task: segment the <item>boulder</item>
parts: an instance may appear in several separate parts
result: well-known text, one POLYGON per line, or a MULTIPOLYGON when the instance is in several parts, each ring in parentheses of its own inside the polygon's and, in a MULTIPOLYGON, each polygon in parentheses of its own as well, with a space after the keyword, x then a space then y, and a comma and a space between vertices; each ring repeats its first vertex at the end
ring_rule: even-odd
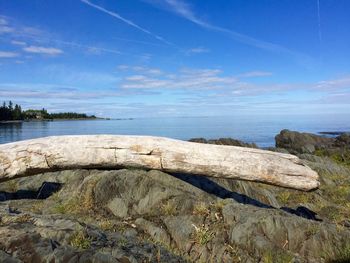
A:
POLYGON ((314 153, 316 149, 325 148, 331 146, 335 142, 335 138, 328 138, 308 133, 302 133, 294 131, 286 130, 286 129, 281 131, 278 135, 275 136, 276 148, 282 148, 286 149, 291 153, 295 154, 300 153, 314 153))

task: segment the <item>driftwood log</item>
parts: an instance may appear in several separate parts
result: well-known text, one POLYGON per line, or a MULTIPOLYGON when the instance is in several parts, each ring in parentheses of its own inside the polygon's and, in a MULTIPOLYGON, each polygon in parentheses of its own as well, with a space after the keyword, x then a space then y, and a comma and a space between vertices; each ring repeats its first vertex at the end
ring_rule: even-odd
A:
POLYGON ((319 187, 318 174, 300 161, 296 156, 263 150, 231 146, 214 145, 195 143, 159 137, 136 136, 92 135, 90 136, 63 136, 51 137, 22 141, 0 145, 0 182, 24 176, 28 176, 50 171, 73 169, 116 169, 124 167, 135 167, 161 170, 167 172, 187 173, 215 177, 253 181, 306 191, 319 187))

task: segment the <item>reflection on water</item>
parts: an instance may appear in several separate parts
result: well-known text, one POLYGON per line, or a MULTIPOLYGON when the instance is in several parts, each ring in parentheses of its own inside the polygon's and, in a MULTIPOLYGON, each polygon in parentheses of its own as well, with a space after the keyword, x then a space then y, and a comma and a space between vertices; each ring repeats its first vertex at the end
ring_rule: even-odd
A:
POLYGON ((2 123, 4 124, 0 124, 0 142, 4 140, 5 141, 14 141, 19 140, 16 138, 20 138, 20 136, 22 132, 22 127, 23 123, 2 123))
POLYGON ((280 130, 285 129, 316 133, 322 131, 350 131, 350 125, 348 116, 330 115, 328 116, 267 116, 263 117, 245 116, 223 117, 179 118, 155 118, 127 120, 87 120, 59 121, 41 122, 41 121, 17 123, 0 123, 0 144, 22 140, 57 135, 101 134, 142 135, 146 135, 161 136, 185 140, 196 137, 203 137, 209 139, 224 137, 230 137, 249 142, 254 142, 261 147, 274 146, 274 136, 280 132, 280 130))
POLYGON ((0 126, 0 143, 12 142, 15 141, 40 137, 44 137, 49 135, 48 122, 44 121, 36 121, 32 122, 23 122, 1 123, 0 126))

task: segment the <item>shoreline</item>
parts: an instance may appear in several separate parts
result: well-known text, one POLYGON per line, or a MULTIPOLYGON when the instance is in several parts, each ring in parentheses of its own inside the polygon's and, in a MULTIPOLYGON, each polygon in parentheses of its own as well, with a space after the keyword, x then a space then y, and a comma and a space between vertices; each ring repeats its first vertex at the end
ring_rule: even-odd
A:
POLYGON ((67 118, 63 119, 39 119, 21 120, 14 120, 4 121, 0 121, 0 124, 10 124, 15 123, 34 122, 40 122, 65 121, 83 121, 92 120, 96 121, 101 120, 105 120, 110 121, 108 120, 114 121, 112 120, 119 121, 133 120, 136 118, 80 118, 70 119, 67 118))
POLYGON ((0 121, 0 124, 20 123, 29 122, 44 122, 61 121, 68 121, 85 120, 111 120, 108 118, 78 118, 76 119, 38 119, 20 120, 14 120, 4 121, 0 121))

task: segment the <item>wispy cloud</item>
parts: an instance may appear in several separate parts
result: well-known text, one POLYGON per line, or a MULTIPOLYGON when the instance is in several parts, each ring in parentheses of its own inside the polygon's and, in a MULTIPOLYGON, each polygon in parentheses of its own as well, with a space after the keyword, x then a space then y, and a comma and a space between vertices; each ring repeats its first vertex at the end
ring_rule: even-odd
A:
MULTIPOLYGON (((82 44, 77 42, 69 41, 62 40, 55 36, 53 36, 49 33, 40 29, 35 27, 27 26, 20 25, 11 19, 11 27, 12 30, 8 32, 9 36, 8 43, 9 43, 15 46, 24 47, 24 51, 34 54, 58 55, 63 53, 63 50, 61 48, 53 47, 46 47, 43 45, 53 45, 61 47, 62 46, 80 50, 89 54, 95 54, 107 53, 119 55, 123 53, 113 48, 107 48, 99 46, 82 44)), ((1 28, 5 22, 9 26, 10 24, 10 20, 0 17, 0 34, 1 32, 1 28)))
POLYGON ((11 44, 19 46, 25 46, 28 44, 26 42, 22 41, 13 40, 12 39, 11 44))
POLYGON ((221 71, 216 69, 181 69, 178 73, 174 74, 163 74, 159 76, 152 76, 145 71, 143 74, 136 74, 125 77, 125 78, 122 82, 121 88, 126 89, 157 89, 164 90, 168 89, 179 90, 209 90, 222 89, 235 83, 236 83, 237 79, 233 77, 220 76, 221 71))
POLYGON ((320 81, 314 85, 313 86, 314 89, 326 91, 332 91, 342 89, 349 89, 350 92, 350 76, 346 77, 343 77, 336 79, 320 81))
POLYGON ((113 17, 118 19, 123 22, 153 37, 160 41, 169 45, 174 45, 162 37, 156 34, 155 34, 148 30, 138 25, 132 21, 123 17, 117 13, 106 9, 87 0, 81 0, 81 2, 90 6, 113 17))
POLYGON ((31 53, 43 54, 50 55, 58 55, 63 53, 63 50, 56 48, 51 47, 33 46, 27 46, 29 47, 25 47, 22 49, 26 52, 31 53))
POLYGON ((132 43, 147 45, 152 46, 165 47, 166 45, 159 43, 160 42, 155 43, 144 41, 137 40, 133 39, 130 39, 118 37, 113 37, 113 39, 119 40, 132 43))
POLYGON ((124 71, 132 71, 139 72, 144 74, 153 75, 159 75, 163 73, 160 69, 156 68, 147 67, 143 66, 132 66, 124 65, 120 65, 116 68, 119 70, 124 71))
POLYGON ((243 78, 260 77, 272 76, 273 75, 272 72, 264 71, 249 71, 251 72, 246 72, 238 75, 238 77, 243 78))
MULTIPOLYGON (((128 91, 106 90, 98 90, 98 89, 91 91, 83 90, 73 86, 62 85, 58 84, 38 83, 0 83, 0 97, 6 99, 11 99, 16 98, 16 100, 32 100, 36 101, 44 99, 43 103, 47 100, 51 99, 55 102, 60 102, 61 103, 65 101, 81 101, 85 100, 88 101, 94 101, 94 103, 90 103, 90 107, 99 102, 95 101, 97 100, 109 98, 116 98, 128 96, 143 95, 154 95, 157 93, 153 92, 134 91, 132 90, 128 91)), ((65 110, 70 110, 68 106, 65 110)))
POLYGON ((114 54, 121 54, 123 53, 115 49, 112 49, 101 47, 90 45, 86 45, 79 43, 70 41, 66 41, 54 39, 48 39, 50 40, 44 39, 42 39, 43 41, 48 42, 54 43, 60 45, 68 46, 68 47, 81 49, 86 51, 91 54, 111 53, 114 54))
POLYGON ((206 48, 202 47, 194 47, 196 48, 192 48, 186 51, 186 54, 194 54, 209 53, 210 51, 210 50, 206 48))
POLYGON ((350 77, 345 77, 308 83, 285 83, 269 81, 268 83, 258 83, 249 80, 250 78, 271 76, 273 73, 266 71, 252 71, 234 75, 228 75, 219 69, 181 69, 175 72, 160 72, 156 75, 149 74, 146 70, 140 71, 134 66, 121 65, 118 69, 130 72, 130 75, 123 78, 120 82, 120 87, 123 89, 150 90, 179 92, 179 94, 192 94, 197 99, 202 96, 208 103, 208 97, 221 103, 229 102, 238 98, 260 98, 265 101, 266 97, 275 96, 281 98, 290 98, 299 97, 298 93, 304 96, 335 96, 335 94, 344 93, 350 94, 350 77))
POLYGON ((4 17, 0 16, 0 25, 7 25, 7 21, 4 17))
POLYGON ((16 52, 4 51, 0 51, 0 58, 11 58, 18 57, 20 54, 16 52))
POLYGON ((14 28, 12 28, 12 27, 8 25, 8 21, 6 17, 0 15, 0 35, 3 34, 14 32, 14 28))
POLYGON ((233 39, 237 41, 245 44, 251 46, 261 49, 279 53, 283 53, 291 55, 302 61, 308 61, 311 59, 305 55, 295 51, 289 49, 280 45, 258 39, 235 31, 230 29, 215 25, 204 20, 198 17, 192 10, 190 5, 183 1, 179 0, 167 0, 163 1, 155 0, 144 0, 144 1, 153 5, 167 10, 178 15, 199 26, 208 30, 214 31, 226 34, 233 39))

